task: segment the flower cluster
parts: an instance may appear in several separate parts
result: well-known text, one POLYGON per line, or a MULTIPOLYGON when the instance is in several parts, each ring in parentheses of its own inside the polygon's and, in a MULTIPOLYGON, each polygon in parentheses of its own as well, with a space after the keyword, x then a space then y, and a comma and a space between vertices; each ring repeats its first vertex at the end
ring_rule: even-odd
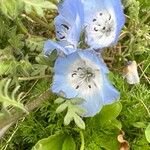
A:
POLYGON ((59 94, 64 97, 70 99, 78 97, 84 99, 83 103, 79 105, 84 108, 86 111, 84 115, 86 117, 93 116, 101 110, 102 106, 110 104, 119 99, 120 94, 113 86, 108 79, 107 75, 109 71, 102 58, 99 54, 103 48, 116 44, 118 40, 120 32, 125 23, 125 19, 122 6, 120 0, 65 0, 58 5, 58 11, 59 15, 55 19, 55 24, 56 36, 57 40, 56 42, 49 40, 46 41, 44 45, 44 54, 48 56, 53 50, 57 50, 58 56, 54 66, 54 76, 52 88, 52 92, 59 94), (84 32, 85 38, 85 42, 88 46, 87 50, 79 48, 80 39, 84 32))

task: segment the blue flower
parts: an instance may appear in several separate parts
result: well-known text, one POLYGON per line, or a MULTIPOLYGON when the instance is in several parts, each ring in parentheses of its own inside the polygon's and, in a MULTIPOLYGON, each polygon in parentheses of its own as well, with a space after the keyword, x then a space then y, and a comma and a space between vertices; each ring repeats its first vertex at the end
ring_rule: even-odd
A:
POLYGON ((102 59, 97 56, 94 51, 89 50, 85 50, 83 51, 79 50, 64 57, 59 56, 56 61, 55 64, 54 69, 55 73, 52 87, 52 91, 55 93, 62 95, 67 98, 69 99, 77 97, 81 98, 85 100, 81 105, 86 111, 87 112, 83 115, 86 117, 91 116, 93 116, 100 111, 103 105, 111 104, 112 102, 116 101, 119 97, 119 93, 113 86, 109 81, 107 78, 108 70, 105 64, 102 59))
POLYGON ((81 31, 83 26, 84 18, 83 19, 84 15, 83 7, 81 1, 82 0, 65 0, 64 2, 59 4, 58 9, 59 15, 55 18, 54 22, 55 26, 56 38, 57 36, 58 41, 55 42, 51 40, 47 40, 44 44, 44 54, 46 55, 50 55, 53 50, 56 49, 58 52, 63 53, 67 55, 75 51, 78 45, 79 40, 81 31))
POLYGON ((84 13, 83 6, 81 2, 81 0, 65 0, 64 2, 59 4, 58 9, 59 15, 55 18, 55 22, 56 36, 58 40, 62 41, 66 41, 72 45, 76 48, 77 47, 80 36, 81 31, 83 26, 84 20, 84 13))
POLYGON ((124 25, 125 21, 125 17, 123 12, 123 8, 120 0, 82 0, 84 8, 84 22, 86 33, 86 41, 88 45, 95 49, 100 49, 116 44, 117 40, 118 42, 119 35, 121 30, 124 25))

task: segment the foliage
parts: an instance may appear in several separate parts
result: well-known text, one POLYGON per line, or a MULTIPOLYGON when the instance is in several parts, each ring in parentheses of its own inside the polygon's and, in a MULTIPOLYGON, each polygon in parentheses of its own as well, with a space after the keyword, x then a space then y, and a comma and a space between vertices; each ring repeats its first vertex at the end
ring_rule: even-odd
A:
POLYGON ((70 136, 63 134, 55 134, 57 135, 53 135, 47 138, 48 139, 43 139, 36 144, 35 147, 32 148, 32 150, 50 150, 48 149, 58 150, 62 149, 63 150, 75 150, 76 148, 75 149, 75 144, 74 139, 70 136))
POLYGON ((78 106, 81 102, 82 103, 83 100, 78 98, 77 98, 70 100, 66 100, 66 102, 63 98, 59 98, 55 100, 55 103, 60 103, 65 102, 59 106, 56 110, 56 113, 60 113, 67 109, 67 113, 64 118, 64 125, 69 125, 72 120, 74 120, 75 123, 79 128, 84 129, 85 129, 85 124, 83 120, 82 120, 80 116, 82 116, 84 114, 85 110, 84 110, 78 106))
MULTIPOLYGON (((25 119, 18 121, 18 123, 10 129, 2 140, 0 147, 2 150, 7 149, 11 150, 18 149, 24 149, 28 150, 32 149, 37 150, 44 146, 54 146, 59 150, 59 146, 64 150, 71 149, 79 149, 84 145, 85 150, 116 150, 120 147, 117 137, 122 129, 125 133, 125 139, 129 142, 131 149, 135 150, 140 149, 145 150, 149 150, 150 135, 149 131, 150 115, 150 97, 149 86, 150 58, 149 54, 150 50, 150 24, 149 20, 150 16, 149 9, 150 5, 149 0, 123 0, 126 17, 126 24, 122 32, 118 45, 105 50, 103 55, 111 71, 109 76, 114 85, 121 91, 121 98, 119 102, 104 107, 101 112, 92 118, 81 118, 83 111, 78 105, 81 99, 76 99, 72 101, 64 99, 53 94, 40 106, 28 115, 25 119), (138 64, 138 70, 140 74, 140 85, 128 85, 122 77, 121 70, 124 63, 129 60, 135 60, 138 64)), ((56 5, 58 1, 54 0, 3 0, 0 4, 0 90, 0 116, 6 118, 11 112, 11 110, 19 110, 27 111, 23 104, 31 101, 48 89, 52 79, 54 62, 57 55, 55 50, 49 58, 43 56, 42 49, 45 39, 54 37, 53 19, 56 15, 56 5)))
POLYGON ((9 79, 7 80, 1 80, 0 83, 0 102, 2 105, 2 109, 3 115, 8 114, 10 113, 8 108, 11 106, 17 107, 18 108, 26 112, 26 113, 28 112, 21 102, 20 102, 22 95, 22 93, 20 93, 17 97, 17 99, 15 95, 18 90, 19 90, 20 86, 16 86, 12 92, 11 96, 9 96, 8 88, 9 88, 11 80, 9 79))

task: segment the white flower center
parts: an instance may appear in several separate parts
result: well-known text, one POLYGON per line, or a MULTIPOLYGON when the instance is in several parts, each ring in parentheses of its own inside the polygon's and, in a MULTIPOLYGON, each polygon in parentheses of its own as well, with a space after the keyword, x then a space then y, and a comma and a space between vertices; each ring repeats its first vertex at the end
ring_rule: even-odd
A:
POLYGON ((87 93, 86 94, 86 95, 92 93, 96 90, 101 89, 102 85, 102 80, 100 72, 100 70, 97 65, 92 62, 88 60, 81 60, 81 59, 76 61, 71 65, 70 70, 68 76, 68 80, 70 85, 71 83, 71 86, 83 94, 87 93))
POLYGON ((94 44, 98 44, 102 46, 103 47, 107 46, 112 43, 116 35, 116 25, 114 15, 109 12, 110 11, 105 10, 97 12, 94 16, 93 14, 91 18, 87 23, 87 24, 84 25, 86 25, 86 29, 87 39, 86 39, 91 45, 94 44))
POLYGON ((114 21, 109 13, 110 12, 104 11, 103 12, 99 12, 95 17, 93 17, 92 23, 93 31, 98 32, 100 32, 98 33, 102 36, 101 37, 105 35, 105 36, 109 36, 114 30, 115 25, 114 21))

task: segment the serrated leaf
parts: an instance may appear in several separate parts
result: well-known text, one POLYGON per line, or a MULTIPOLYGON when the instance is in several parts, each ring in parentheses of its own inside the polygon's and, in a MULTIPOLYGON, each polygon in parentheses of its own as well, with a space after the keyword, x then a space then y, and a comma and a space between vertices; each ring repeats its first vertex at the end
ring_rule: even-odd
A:
POLYGON ((4 61, 0 61, 0 75, 8 75, 8 74, 13 72, 17 65, 18 64, 14 61, 10 61, 12 60, 8 61, 10 60, 6 61, 8 60, 4 61))
POLYGON ((23 6, 23 5, 22 1, 18 0, 2 0, 0 3, 0 8, 4 15, 5 14, 8 18, 12 19, 14 19, 22 12, 23 6))
POLYGON ((56 110, 56 113, 60 113, 64 111, 68 106, 67 103, 65 103, 61 104, 56 110))
POLYGON ((25 10, 27 14, 28 12, 28 14, 32 12, 33 11, 35 11, 39 16, 43 17, 44 15, 44 9, 57 9, 56 5, 51 2, 43 0, 22 0, 25 4, 25 10))
POLYGON ((0 83, 0 103, 2 103, 2 107, 3 105, 4 109, 8 110, 7 109, 8 106, 12 106, 20 109, 27 113, 28 113, 28 112, 24 106, 20 101, 20 100, 15 98, 16 92, 18 91, 19 87, 20 86, 15 87, 13 91, 12 92, 11 96, 9 96, 9 92, 8 89, 10 85, 11 81, 10 79, 6 80, 1 80, 0 83))
POLYGON ((83 120, 81 119, 82 118, 77 115, 74 115, 74 120, 77 126, 82 129, 85 129, 85 124, 83 120))
POLYGON ((71 136, 67 136, 65 139, 64 144, 63 142, 62 150, 76 150, 76 145, 74 140, 71 136))
POLYGON ((145 131, 145 135, 148 142, 150 143, 150 124, 149 124, 146 129, 145 131))
POLYGON ((62 146, 64 142, 66 135, 64 134, 56 134, 54 135, 53 135, 47 138, 41 140, 37 142, 37 144, 31 149, 34 150, 62 150, 62 146))
POLYGON ((120 102, 115 102, 117 103, 112 103, 114 104, 104 106, 100 113, 99 118, 100 116, 100 121, 102 124, 112 120, 116 119, 116 118, 120 113, 122 109, 122 106, 120 102))

